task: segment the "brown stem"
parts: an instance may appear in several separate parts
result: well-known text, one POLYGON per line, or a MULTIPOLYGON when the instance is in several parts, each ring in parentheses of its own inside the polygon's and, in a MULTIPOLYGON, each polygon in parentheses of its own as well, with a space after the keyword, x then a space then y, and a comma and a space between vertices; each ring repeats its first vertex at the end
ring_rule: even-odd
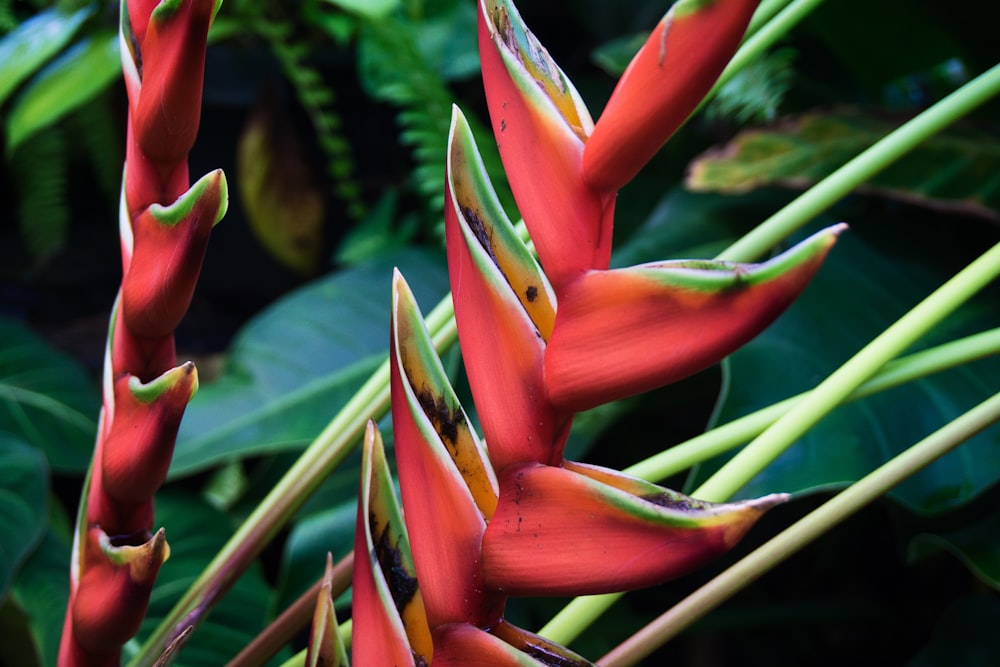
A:
MULTIPOLYGON (((322 582, 320 578, 238 654, 225 667, 257 667, 264 664, 292 640, 294 636, 307 626, 313 616, 317 598, 322 582)), ((353 573, 353 550, 334 566, 332 576, 331 596, 337 597, 349 587, 353 573)))

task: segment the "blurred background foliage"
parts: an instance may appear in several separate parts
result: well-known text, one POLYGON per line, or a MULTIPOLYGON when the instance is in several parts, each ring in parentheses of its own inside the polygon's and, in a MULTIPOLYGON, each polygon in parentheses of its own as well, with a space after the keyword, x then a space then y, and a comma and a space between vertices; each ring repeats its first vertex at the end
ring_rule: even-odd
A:
MULTIPOLYGON (((474 0, 227 0, 210 36, 201 133, 191 158, 192 176, 222 166, 233 184, 229 215, 214 233, 196 298, 176 337, 180 357, 196 359, 203 382, 184 419, 170 481, 156 507, 174 550, 151 602, 147 633, 293 460, 387 353, 390 267, 401 267, 426 313, 447 291, 441 220, 445 140, 453 101, 469 115, 504 204, 516 216, 492 142, 479 78, 474 0)), ((53 665, 65 601, 71 527, 95 429, 107 320, 121 274, 116 221, 126 115, 117 54, 117 2, 0 0, 0 236, 0 656, 1 665, 53 665)), ((615 264, 712 255, 888 131, 1000 60, 1000 5, 972 0, 840 0, 823 4, 773 51, 735 77, 619 197, 615 264)), ((658 659, 701 665, 813 664, 992 665, 999 659, 1000 588, 1000 439, 995 428, 935 465, 744 592, 663 650, 658 659)), ((804 297, 774 327, 722 365, 671 387, 579 416, 569 454, 620 468, 704 430, 811 386, 1000 236, 1000 104, 993 102, 959 126, 942 133, 832 210, 817 226, 844 219, 853 226, 804 297)), ((798 499, 770 514, 741 552, 812 509, 825 497, 999 389, 1000 363, 985 360, 840 409, 742 493, 791 491, 798 499)), ((351 548, 356 477, 353 460, 326 482, 196 635, 179 664, 221 665, 321 574, 326 550, 342 556, 351 548)), ((639 41, 666 10, 663 0, 554 0, 521 6, 523 17, 576 84, 596 117, 639 41)), ((594 659, 733 559, 691 577, 627 597, 574 647, 594 659)), ((927 344, 999 325, 996 286, 954 316, 927 344)), ((514 604, 511 619, 537 629, 562 603, 533 600, 514 604)), ((721 463, 710 462, 670 485, 688 487, 721 463)), ((454 350, 444 359, 462 387, 460 358, 454 350)))

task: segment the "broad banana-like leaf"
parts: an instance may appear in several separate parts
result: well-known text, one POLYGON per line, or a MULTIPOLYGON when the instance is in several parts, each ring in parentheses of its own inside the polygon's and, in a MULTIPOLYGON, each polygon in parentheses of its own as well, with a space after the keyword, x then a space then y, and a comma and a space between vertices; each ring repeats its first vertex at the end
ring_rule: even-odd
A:
POLYGON ((570 463, 557 467, 531 463, 508 468, 500 475, 501 493, 499 507, 489 526, 483 541, 483 570, 488 587, 514 595, 551 595, 564 596, 625 591, 660 583, 682 575, 731 548, 767 509, 787 498, 783 493, 738 503, 718 504, 703 502, 608 469, 570 463))
POLYGON ((467 373, 494 468, 499 471, 511 463, 529 461, 555 463, 561 460, 571 414, 554 412, 545 397, 543 370, 545 343, 555 322, 555 297, 544 275, 514 231, 495 196, 468 127, 459 111, 453 113, 447 164, 445 216, 449 269, 459 337, 467 373))
POLYGON ((462 407, 455 396, 435 352, 412 294, 397 270, 393 280, 391 371, 392 414, 396 459, 402 499, 417 577, 420 582, 430 627, 455 621, 487 626, 501 616, 503 597, 487 591, 483 585, 479 559, 482 537, 489 516, 496 510, 497 484, 494 473, 462 407))
POLYGON ((836 225, 818 233, 766 263, 752 265, 696 260, 661 262, 614 270, 589 272, 568 286, 560 299, 554 332, 545 353, 545 379, 549 399, 560 409, 577 411, 652 389, 686 377, 718 361, 754 337, 783 312, 807 285, 845 225, 836 225))
POLYGON ((484 85, 494 133, 513 194, 534 242, 542 265, 554 286, 587 269, 604 269, 609 265, 612 239, 614 196, 596 192, 582 180, 582 162, 585 143, 593 128, 590 115, 572 84, 523 23, 513 3, 508 0, 479 0, 479 45, 484 85))
POLYGON ((356 665, 384 665, 413 666, 430 664, 433 650, 429 628, 404 524, 386 460, 381 437, 373 422, 369 421, 363 443, 360 488, 355 540, 352 617, 352 662, 356 665))
POLYGON ((709 91, 735 52, 758 4, 758 0, 681 0, 672 5, 619 80, 585 147, 582 166, 585 181, 598 192, 615 192, 630 181, 695 109, 709 91))

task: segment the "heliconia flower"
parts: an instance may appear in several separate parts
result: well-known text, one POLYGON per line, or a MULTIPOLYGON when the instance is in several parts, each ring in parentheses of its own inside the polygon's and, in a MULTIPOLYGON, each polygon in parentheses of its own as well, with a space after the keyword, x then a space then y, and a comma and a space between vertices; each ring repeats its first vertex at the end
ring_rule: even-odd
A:
POLYGON ((787 498, 783 493, 752 500, 725 504, 706 503, 612 470, 567 461, 560 467, 528 463, 507 468, 500 476, 501 494, 498 510, 488 528, 483 543, 483 567, 488 587, 513 595, 579 595, 631 590, 672 579, 729 550, 767 509, 787 498))
MULTIPOLYGON (((188 402, 197 390, 198 378, 194 363, 188 362, 165 373, 149 383, 143 383, 134 376, 127 374, 114 380, 114 402, 110 417, 110 429, 102 444, 102 480, 104 490, 117 501, 125 504, 148 501, 166 478, 180 421, 188 402)), ((119 530, 105 525, 106 530, 119 530)))
MULTIPOLYGON (((163 529, 140 545, 115 545, 105 532, 98 527, 87 529, 84 537, 87 566, 82 575, 80 585, 71 602, 71 623, 75 640, 76 663, 61 660, 60 664, 118 664, 120 647, 137 631, 144 617, 150 592, 161 565, 170 556, 163 529)), ((63 648, 69 644, 70 633, 63 632, 63 648)))
POLYGON ((131 60, 131 67, 127 67, 126 78, 131 110, 130 118, 135 140, 146 158, 163 169, 168 169, 185 160, 195 140, 199 128, 207 34, 218 5, 217 0, 162 0, 150 11, 150 3, 146 0, 126 2, 127 11, 122 15, 122 29, 127 50, 123 52, 123 59, 131 60), (140 58, 132 50, 139 48, 140 58), (133 46, 130 35, 136 39, 133 46))
POLYGON ((610 261, 614 194, 600 193, 584 182, 582 168, 584 146, 593 128, 590 115, 572 84, 524 25, 514 5, 507 0, 479 0, 479 47, 483 78, 494 134, 511 188, 536 247, 541 263, 553 285, 559 286, 563 281, 586 269, 607 267, 610 261))
POLYGON ((543 364, 546 342, 554 328, 556 300, 548 281, 516 233, 495 196, 465 118, 457 108, 453 110, 447 162, 445 220, 449 266, 459 339, 465 356, 476 364, 469 377, 493 465, 498 471, 510 463, 531 460, 556 464, 561 458, 561 447, 567 437, 570 415, 554 411, 547 400, 543 364))
POLYGON ((430 627, 450 622, 465 622, 481 626, 494 622, 501 613, 503 598, 485 590, 478 558, 486 522, 495 510, 498 484, 485 452, 447 380, 447 376, 429 340, 420 312, 406 283, 397 270, 393 279, 392 334, 390 356, 393 432, 402 499, 417 577, 420 582, 430 627))
POLYGON ((589 271, 567 286, 560 298, 555 327, 545 352, 545 380, 548 399, 561 410, 582 411, 613 400, 647 391, 684 378, 715 363, 757 335, 784 311, 807 285, 846 225, 836 225, 819 232, 766 263, 754 265, 698 260, 666 261, 606 271, 589 271))
POLYGON ((361 478, 355 538, 352 615, 352 662, 356 665, 426 666, 430 664, 433 652, 429 627, 403 520, 386 460, 381 437, 373 422, 369 421, 362 446, 361 478))
POLYGON ((490 185, 470 131, 459 111, 453 113, 446 182, 445 220, 450 272, 459 338, 491 458, 497 471, 516 461, 559 465, 572 413, 674 382, 719 361, 768 326, 808 284, 844 226, 835 224, 764 264, 754 265, 698 260, 660 262, 621 269, 585 271, 566 281, 556 296, 503 212, 490 185))
POLYGON ((703 100, 737 49, 760 0, 680 0, 672 5, 623 74, 598 120, 584 149, 583 176, 586 182, 600 192, 615 192, 632 179, 703 100))
POLYGON ((448 624, 434 629, 435 650, 434 667, 466 667, 470 665, 488 665, 492 667, 593 667, 592 663, 561 646, 502 621, 486 631, 467 624, 448 624))
POLYGON ((223 218, 228 206, 228 186, 222 170, 215 170, 204 176, 172 204, 165 206, 153 203, 130 221, 124 210, 120 226, 123 250, 123 271, 121 312, 131 333, 137 336, 155 339, 170 335, 176 328, 189 306, 201 268, 211 229, 223 218))
POLYGON ((122 0, 119 39, 121 48, 123 73, 129 100, 124 193, 130 211, 137 214, 153 203, 171 202, 180 196, 189 186, 187 156, 195 140, 199 124, 207 31, 219 4, 219 0, 122 0))
POLYGON ((348 664, 344 644, 339 632, 332 592, 333 580, 333 570, 332 555, 328 552, 325 571, 316 601, 305 662, 305 667, 340 667, 348 664))
POLYGON ((113 342, 107 353, 112 367, 116 369, 122 369, 144 381, 149 381, 177 365, 177 358, 173 335, 151 338, 138 336, 129 330, 120 314, 121 292, 113 312, 109 337, 113 342))

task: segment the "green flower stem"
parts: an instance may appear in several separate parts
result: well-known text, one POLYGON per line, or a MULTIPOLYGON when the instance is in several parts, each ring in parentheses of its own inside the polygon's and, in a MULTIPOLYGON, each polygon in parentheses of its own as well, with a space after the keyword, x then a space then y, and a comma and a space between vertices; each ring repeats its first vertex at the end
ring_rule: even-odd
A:
POLYGON ((599 661, 605 667, 623 667, 633 665, 737 592, 875 499, 976 434, 1000 420, 1000 392, 884 464, 773 538, 674 606, 599 661))
MULTIPOLYGON (((129 667, 151 666, 162 651, 185 627, 197 625, 200 620, 256 558, 264 547, 287 522, 309 496, 360 440, 368 419, 379 419, 387 411, 389 404, 389 364, 387 359, 310 445, 220 551, 141 647, 138 653, 129 663, 129 667)), ((435 348, 439 351, 450 345, 457 335, 451 298, 449 293, 425 319, 435 348)))
POLYGON ((747 261, 764 255, 781 240, 834 204, 844 196, 926 140, 1000 93, 1000 65, 996 65, 924 111, 874 144, 782 209, 720 254, 716 259, 732 261, 747 261))
POLYGON ((789 0, 762 0, 754 14, 748 26, 745 39, 747 39, 758 32, 764 26, 783 8, 791 1, 789 0))
POLYGON ((787 0, 766 0, 760 4, 747 29, 747 37, 702 103, 702 105, 712 98, 737 73, 750 63, 759 58, 821 4, 823 0, 795 0, 789 4, 787 0))
POLYGON ((997 244, 936 290, 882 333, 800 400, 794 407, 731 459, 691 495, 711 501, 728 499, 888 362, 897 356, 963 304, 1000 274, 1000 244, 997 244))
MULTIPOLYGON (((734 420, 667 449, 624 470, 628 474, 657 482, 745 443, 757 436, 788 412, 806 396, 804 392, 734 420)), ((888 363, 870 380, 860 386, 846 397, 844 402, 854 401, 957 366, 1000 353, 1000 327, 931 348, 888 363)))

